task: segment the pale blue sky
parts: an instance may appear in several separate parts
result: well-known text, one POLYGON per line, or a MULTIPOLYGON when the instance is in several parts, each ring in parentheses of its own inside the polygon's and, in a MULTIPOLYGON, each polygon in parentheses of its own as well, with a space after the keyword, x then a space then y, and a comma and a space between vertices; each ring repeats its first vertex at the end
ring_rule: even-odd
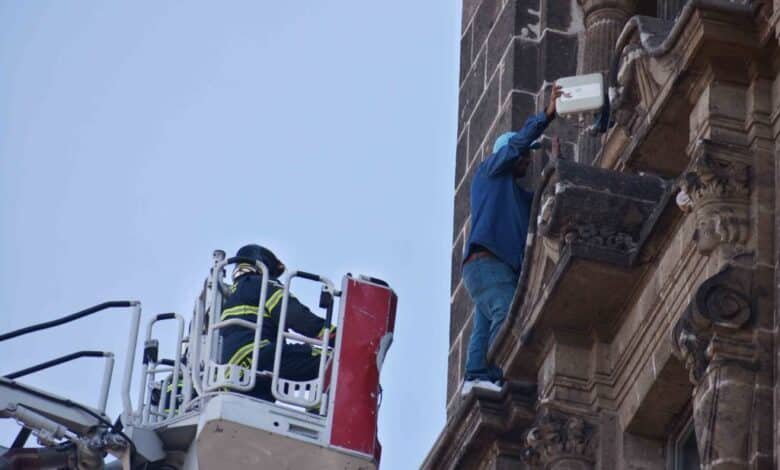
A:
MULTIPOLYGON (((460 4, 449 0, 189 2, 4 1, 0 6, 0 332, 56 317, 108 299, 141 299, 147 315, 172 310, 189 315, 215 247, 231 252, 248 241, 268 244, 289 266, 339 278, 349 270, 387 279, 400 296, 395 340, 383 372, 384 397, 380 425, 384 470, 417 468, 444 423, 447 356, 452 202, 455 148, 460 4)), ((115 350, 122 364, 127 316, 116 310, 57 330, 0 344, 2 374, 79 349, 115 350)), ((90 404, 96 400, 100 363, 85 361, 28 378, 28 382, 90 404)), ((0 445, 7 444, 11 426, 0 421, 0 445)), ((110 404, 111 416, 119 412, 117 379, 110 404)))

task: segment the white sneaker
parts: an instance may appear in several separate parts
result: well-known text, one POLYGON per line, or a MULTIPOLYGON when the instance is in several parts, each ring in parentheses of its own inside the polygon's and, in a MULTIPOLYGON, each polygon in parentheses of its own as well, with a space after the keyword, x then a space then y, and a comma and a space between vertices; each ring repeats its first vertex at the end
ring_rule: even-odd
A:
POLYGON ((503 388, 501 382, 497 381, 495 382, 484 379, 476 379, 472 380, 468 380, 464 381, 461 391, 461 396, 467 396, 475 388, 496 392, 500 392, 503 388))

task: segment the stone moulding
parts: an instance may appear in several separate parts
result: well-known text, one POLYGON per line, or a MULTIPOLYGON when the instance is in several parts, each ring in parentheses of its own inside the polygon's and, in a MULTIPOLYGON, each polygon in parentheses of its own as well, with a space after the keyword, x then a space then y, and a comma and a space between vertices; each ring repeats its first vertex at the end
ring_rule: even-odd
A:
POLYGON ((428 470, 440 470, 466 468, 475 468, 491 443, 501 440, 512 442, 521 442, 522 433, 533 421, 535 415, 534 404, 536 400, 536 386, 528 383, 508 381, 501 393, 480 390, 476 390, 468 396, 448 420, 443 430, 421 468, 428 470))
POLYGON ((558 161, 555 166, 555 172, 542 193, 540 213, 536 221, 541 236, 558 240, 562 246, 577 246, 584 248, 578 251, 582 257, 629 267, 634 264, 640 247, 660 213, 659 207, 670 186, 662 178, 625 174, 567 161, 558 161))
POLYGON ((755 401, 756 380, 759 362, 754 332, 757 312, 755 304, 758 293, 754 286, 755 270, 730 264, 700 285, 687 309, 672 329, 672 342, 675 353, 685 364, 693 384, 693 414, 699 452, 703 469, 747 469, 750 456, 751 423, 757 419, 755 401))

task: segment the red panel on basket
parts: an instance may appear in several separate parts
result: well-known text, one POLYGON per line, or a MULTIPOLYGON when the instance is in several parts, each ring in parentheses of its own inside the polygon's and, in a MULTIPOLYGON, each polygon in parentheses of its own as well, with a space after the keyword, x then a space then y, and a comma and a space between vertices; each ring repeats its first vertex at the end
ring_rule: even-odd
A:
POLYGON ((344 292, 344 317, 339 328, 343 329, 340 348, 340 356, 336 386, 331 439, 331 445, 337 446, 378 458, 381 451, 377 437, 377 420, 379 393, 379 372, 377 368, 376 360, 382 338, 393 331, 395 318, 396 296, 389 288, 352 278, 348 278, 344 292))

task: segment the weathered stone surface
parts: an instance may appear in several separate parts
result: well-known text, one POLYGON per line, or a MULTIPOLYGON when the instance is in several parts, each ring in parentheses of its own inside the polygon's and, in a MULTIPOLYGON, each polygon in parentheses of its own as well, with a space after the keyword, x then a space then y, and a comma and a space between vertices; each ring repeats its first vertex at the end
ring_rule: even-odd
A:
POLYGON ((759 369, 758 350, 752 330, 757 314, 754 300, 761 294, 755 290, 757 271, 734 265, 729 265, 699 286, 689 307, 674 327, 672 337, 677 353, 684 361, 694 384, 693 401, 693 415, 702 467, 708 469, 747 468, 751 456, 749 447, 751 426, 757 411, 755 407, 756 374, 759 369))
POLYGON ((472 468, 478 468, 489 460, 492 446, 497 442, 521 442, 523 430, 527 428, 533 420, 535 415, 533 404, 536 393, 535 386, 521 382, 508 382, 500 393, 481 390, 477 390, 459 403, 450 416, 441 434, 421 467, 426 470, 450 470, 472 468))
POLYGON ((447 393, 447 401, 449 402, 456 393, 460 383, 460 344, 456 342, 456 346, 449 352, 448 357, 447 393))
POLYGON ((527 91, 535 94, 541 88, 542 80, 539 68, 540 61, 539 46, 537 42, 520 38, 516 38, 513 44, 513 66, 506 69, 507 72, 512 72, 511 81, 507 80, 507 82, 512 83, 512 89, 518 89, 527 91))
POLYGON ((497 119, 499 114, 499 81, 500 77, 497 73, 492 78, 488 84, 485 92, 478 104, 470 121, 470 147, 477 148, 482 144, 487 134, 497 119))
POLYGON ((538 222, 540 233, 544 236, 556 238, 563 244, 581 247, 579 253, 592 259, 608 261, 628 266, 635 260, 642 242, 650 229, 646 224, 654 222, 661 213, 668 186, 662 179, 644 176, 632 176, 588 166, 569 161, 561 160, 556 163, 556 172, 543 193, 538 222))
POLYGON ((475 169, 475 165, 472 166, 462 180, 455 194, 454 213, 454 226, 453 239, 457 238, 458 234, 462 229, 466 220, 469 215, 470 205, 470 189, 471 183, 475 169))
POLYGON ((466 129, 461 135, 457 142, 456 151, 455 180, 454 187, 457 188, 465 173, 469 161, 468 132, 466 129))
POLYGON ((457 240, 453 247, 452 253, 451 276, 451 292, 454 293, 456 288, 461 281, 462 271, 461 267, 463 259, 463 251, 465 243, 465 236, 460 236, 457 240))
POLYGON ((462 84, 459 100, 459 115, 461 124, 467 122, 481 98, 485 89, 485 65, 486 55, 484 51, 477 57, 462 84))
POLYGON ((747 153, 746 149, 730 145, 718 144, 705 140, 699 140, 695 147, 692 168, 684 177, 682 188, 691 200, 692 208, 697 220, 697 229, 694 235, 700 250, 704 253, 710 253, 721 244, 731 244, 735 250, 743 251, 750 235, 749 205, 750 185, 750 168, 741 157, 747 153))
POLYGON ((463 0, 462 15, 462 28, 464 29, 473 21, 474 15, 482 0, 463 0))
POLYGON ((514 36, 516 23, 516 2, 507 2, 501 10, 494 26, 487 39, 487 66, 488 76, 492 76, 512 42, 514 36))
POLYGON ((552 2, 548 0, 465 1, 462 56, 480 63, 483 81, 479 83, 464 70, 458 136, 454 232, 447 424, 423 469, 575 468, 648 470, 672 468, 682 441, 692 443, 682 433, 693 420, 703 469, 772 468, 778 447, 775 403, 780 403, 775 373, 777 360, 775 267, 780 256, 776 239, 777 167, 772 161, 780 145, 780 115, 774 113, 780 82, 776 71, 780 18, 771 2, 752 3, 723 0, 588 0, 552 2), (603 138, 581 139, 574 119, 556 120, 546 131, 542 150, 533 153, 534 162, 545 163, 551 135, 562 137, 563 158, 541 173, 536 165, 522 184, 537 186, 528 246, 515 299, 490 355, 510 380, 539 381, 539 391, 525 395, 523 406, 508 406, 507 394, 479 393, 464 400, 457 394, 466 357, 472 307, 460 279, 460 253, 468 220, 469 174, 488 153, 497 134, 521 127, 528 116, 544 108, 552 79, 589 71, 609 72, 613 124, 593 162, 609 173, 584 164, 603 138), (679 188, 687 194, 690 203, 674 204, 679 188), (657 18, 631 17, 635 13, 661 16, 657 18), (671 337, 679 357, 673 356, 671 337))
POLYGON ((525 460, 531 468, 541 468, 553 470, 588 470, 593 469, 595 452, 594 445, 597 441, 594 426, 580 416, 568 414, 547 407, 543 407, 533 425, 525 436, 525 460))
POLYGON ((463 34, 460 44, 460 59, 459 66, 460 68, 459 83, 462 83, 471 68, 472 60, 472 47, 473 31, 470 26, 463 34))
POLYGON ((553 83, 558 78, 577 74, 577 59, 578 39, 576 35, 565 34, 547 29, 545 32, 545 38, 542 42, 541 61, 544 68, 542 73, 543 79, 553 83))
POLYGON ((660 18, 667 20, 672 20, 676 18, 681 11, 687 0, 659 0, 658 3, 657 13, 660 18))
POLYGON ((542 10, 542 23, 544 27, 553 29, 564 32, 569 30, 572 25, 572 20, 573 14, 570 2, 561 1, 557 2, 553 1, 554 2, 544 2, 542 10))
POLYGON ((501 0, 482 0, 482 1, 475 15, 474 22, 474 45, 475 53, 481 48, 486 45, 488 35, 496 22, 503 3, 501 0))
POLYGON ((473 305, 466 289, 465 286, 461 286, 456 290, 454 292, 454 298, 452 306, 450 322, 450 344, 454 343, 457 337, 466 326, 466 321, 471 313, 473 308, 473 305))

